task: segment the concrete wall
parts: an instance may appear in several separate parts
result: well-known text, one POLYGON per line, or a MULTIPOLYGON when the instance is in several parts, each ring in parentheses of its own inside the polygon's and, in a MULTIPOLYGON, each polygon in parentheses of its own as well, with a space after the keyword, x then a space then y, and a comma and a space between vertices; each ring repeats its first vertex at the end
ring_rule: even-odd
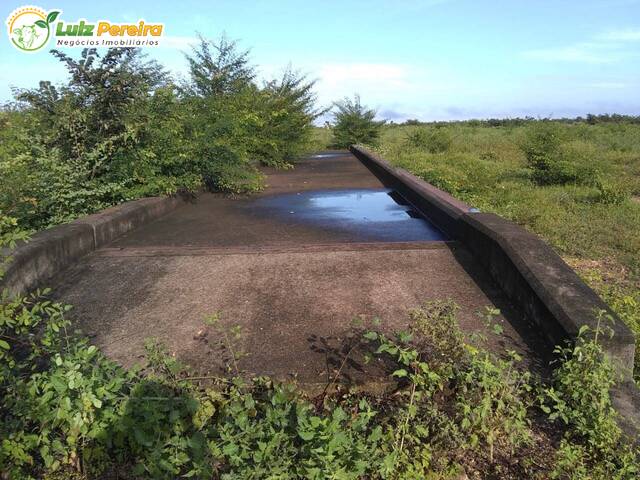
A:
POLYGON ((634 334, 609 308, 591 288, 587 286, 553 249, 536 235, 495 214, 478 212, 466 204, 403 170, 392 166, 378 155, 359 146, 349 148, 387 187, 396 189, 425 216, 435 222, 453 238, 464 244, 510 299, 527 317, 537 325, 552 347, 566 340, 575 340, 581 327, 586 325, 593 330, 598 326, 599 312, 604 312, 614 320, 612 338, 600 338, 605 352, 619 368, 622 379, 611 392, 613 404, 620 415, 619 426, 636 442, 640 441, 640 392, 632 378, 635 348, 634 334))
POLYGON ((460 227, 459 218, 470 210, 470 206, 447 193, 438 189, 430 184, 419 179, 404 170, 395 168, 376 154, 361 147, 351 147, 351 152, 366 166, 387 186, 396 190, 423 214, 441 228, 452 238, 458 238, 460 234, 460 227))
POLYGON ((85 255, 133 229, 158 218, 183 204, 183 200, 177 197, 152 197, 129 202, 107 209, 96 214, 83 217, 67 224, 60 225, 37 233, 27 242, 20 245, 10 254, 12 261, 6 266, 4 276, 0 283, 0 290, 6 288, 11 295, 22 294, 44 285, 46 281, 85 255))
POLYGON ((530 319, 536 323, 551 345, 561 344, 565 340, 575 339, 581 326, 586 325, 595 330, 598 323, 598 312, 604 311, 615 320, 613 337, 603 343, 607 353, 621 366, 631 371, 633 367, 635 346, 635 339, 633 333, 551 248, 537 236, 512 222, 493 214, 476 212, 468 205, 401 169, 394 167, 377 155, 359 146, 353 146, 350 151, 358 158, 386 185, 397 190, 421 212, 455 239, 463 242, 507 295, 530 319))

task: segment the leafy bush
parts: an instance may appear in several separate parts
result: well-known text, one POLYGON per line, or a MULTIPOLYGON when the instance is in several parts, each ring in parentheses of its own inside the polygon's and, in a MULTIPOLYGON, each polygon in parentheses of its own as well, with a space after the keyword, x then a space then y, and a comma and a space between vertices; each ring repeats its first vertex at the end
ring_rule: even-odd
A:
POLYGON ((375 121, 376 111, 368 108, 360 103, 360 98, 357 94, 353 99, 346 98, 339 102, 334 103, 337 110, 334 113, 333 138, 333 146, 340 148, 345 148, 357 143, 372 145, 376 144, 380 134, 381 128, 385 121, 375 121))
POLYGON ((439 128, 425 129, 427 128, 421 128, 415 130, 408 134, 407 139, 407 144, 412 147, 426 150, 431 153, 445 153, 451 148, 452 142, 451 136, 447 130, 439 128))
POLYGON ((603 324, 607 316, 601 311, 599 324, 593 332, 586 326, 581 328, 576 344, 558 348, 554 351, 560 356, 559 367, 553 372, 553 385, 544 389, 542 409, 553 420, 563 423, 569 427, 558 452, 558 461, 553 473, 553 478, 631 478, 640 474, 640 465, 637 460, 638 453, 626 442, 618 425, 618 417, 612 405, 610 392, 618 379, 615 369, 606 356, 598 342, 599 338, 610 333, 609 328, 603 324), (590 470, 584 467, 590 465, 590 470))
POLYGON ((288 69, 281 78, 259 86, 255 81, 255 69, 249 62, 247 54, 226 38, 213 42, 202 38, 188 58, 190 77, 177 87, 159 64, 148 60, 135 48, 110 49, 102 56, 94 49, 85 49, 78 60, 58 51, 51 51, 68 69, 69 80, 59 87, 43 80, 37 89, 16 91, 16 103, 1 110, 0 174, 4 180, 0 188, 0 210, 19 220, 23 228, 35 230, 66 221, 124 201, 151 195, 173 194, 181 190, 195 191, 203 184, 212 189, 236 192, 252 192, 262 188, 262 176, 255 167, 260 163, 283 168, 310 146, 312 122, 321 112, 315 110, 314 83, 288 69))
POLYGON ((540 184, 561 184, 575 180, 576 176, 571 164, 566 161, 561 154, 561 145, 562 141, 560 129, 555 123, 547 121, 540 121, 533 127, 528 130, 521 147, 526 157, 528 165, 531 169, 534 180, 540 184))
POLYGON ((599 203, 610 205, 619 205, 625 202, 629 197, 629 192, 622 186, 613 184, 609 181, 597 177, 595 181, 595 186, 598 192, 597 199, 599 203))

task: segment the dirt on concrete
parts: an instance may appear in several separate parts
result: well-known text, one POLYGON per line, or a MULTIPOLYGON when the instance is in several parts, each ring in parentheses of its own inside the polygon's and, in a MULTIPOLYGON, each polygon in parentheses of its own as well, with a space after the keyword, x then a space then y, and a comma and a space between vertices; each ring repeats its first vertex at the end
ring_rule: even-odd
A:
MULTIPOLYGON (((488 346, 497 351, 510 347, 522 353, 530 367, 544 369, 542 341, 533 328, 525 323, 466 250, 455 242, 372 242, 351 233, 310 224, 255 215, 249 206, 255 198, 235 198, 206 194, 193 203, 131 233, 88 256, 55 279, 55 297, 74 305, 72 320, 110 357, 127 366, 142 361, 144 341, 156 337, 178 358, 193 366, 199 373, 219 373, 228 359, 220 344, 225 343, 218 329, 204 324, 205 317, 218 313, 225 329, 239 324, 242 332, 235 347, 245 353, 238 367, 250 374, 269 375, 279 379, 294 379, 309 385, 326 383, 339 362, 355 317, 382 319, 382 328, 392 330, 407 327, 407 311, 429 300, 451 298, 461 306, 459 322, 465 332, 484 330, 484 322, 478 314, 487 306, 497 306, 504 314, 498 318, 504 328, 503 336, 488 335, 488 346)), ((348 152, 302 160, 294 170, 267 171, 268 189, 257 197, 316 189, 384 188, 377 179, 348 152)), ((344 377, 358 384, 380 381, 380 368, 349 362, 344 377)))

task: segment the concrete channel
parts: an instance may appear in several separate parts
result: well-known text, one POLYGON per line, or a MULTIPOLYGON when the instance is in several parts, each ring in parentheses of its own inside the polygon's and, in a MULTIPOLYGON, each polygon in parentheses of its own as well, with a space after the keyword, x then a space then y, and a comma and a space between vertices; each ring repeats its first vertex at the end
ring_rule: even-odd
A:
MULTIPOLYGON (((541 336, 525 321, 469 251, 420 214, 392 188, 387 187, 349 152, 327 152, 301 160, 293 170, 265 170, 268 186, 263 193, 242 199, 208 193, 122 236, 81 259, 52 280, 57 297, 74 305, 73 319, 107 354, 127 366, 139 361, 146 338, 155 337, 165 343, 171 352, 203 373, 218 370, 222 360, 213 338, 201 339, 204 317, 218 311, 225 326, 241 325, 244 332, 240 348, 248 353, 240 366, 251 374, 270 375, 282 380, 295 379, 304 384, 324 383, 330 358, 349 333, 353 317, 381 318, 387 330, 407 327, 407 311, 429 300, 451 298, 461 306, 460 323, 466 331, 482 330, 484 321, 477 315, 487 306, 500 307, 506 335, 488 339, 492 349, 516 348, 534 368, 543 368, 545 361, 539 356, 541 336)), ((376 373, 355 364, 346 374, 356 383, 376 382, 376 373)))
MULTIPOLYGON (((497 352, 512 348, 523 355, 527 367, 546 374, 551 345, 574 338, 581 325, 594 323, 594 310, 608 308, 542 240, 498 216, 475 212, 471 207, 357 146, 351 150, 322 152, 300 160, 294 170, 265 169, 267 188, 257 196, 237 197, 206 193, 188 202, 177 199, 146 199, 117 207, 38 234, 32 243, 19 248, 4 283, 16 293, 38 285, 53 285, 56 298, 74 305, 72 320, 110 357, 126 366, 140 362, 147 338, 157 338, 176 356, 203 374, 220 372, 225 360, 215 333, 204 326, 204 318, 216 312, 226 327, 241 325, 243 333, 238 347, 246 353, 239 366, 250 375, 269 375, 281 380, 295 380, 310 389, 323 385, 340 358, 354 318, 381 318, 383 329, 393 330, 407 327, 407 311, 429 300, 450 298, 460 305, 459 322, 466 332, 486 331, 481 313, 487 306, 500 308, 504 335, 487 335, 487 346, 497 352)), ((633 365, 634 337, 620 321, 606 350, 625 372, 633 365)), ((628 379, 615 393, 618 408, 630 422, 636 420, 640 405, 638 391, 628 379)), ((379 367, 350 361, 343 379, 357 385, 374 385, 382 380, 379 367)))

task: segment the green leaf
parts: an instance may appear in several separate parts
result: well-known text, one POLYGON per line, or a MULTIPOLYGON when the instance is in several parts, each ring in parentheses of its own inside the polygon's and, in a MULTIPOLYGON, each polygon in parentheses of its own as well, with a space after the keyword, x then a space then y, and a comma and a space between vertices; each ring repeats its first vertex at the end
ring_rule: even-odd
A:
POLYGON ((378 339, 378 335, 376 332, 370 331, 368 332, 367 332, 363 335, 365 339, 369 340, 374 341, 378 339))
POLYGON ((44 28, 48 28, 48 26, 46 22, 42 20, 38 20, 34 23, 39 27, 44 28))
POLYGON ((403 378, 401 377, 406 377, 408 374, 407 370, 403 369, 398 369, 392 373, 392 376, 398 377, 403 378))
POLYGON ((5 350, 9 350, 10 346, 9 345, 6 341, 2 340, 0 340, 0 348, 4 349, 5 350))
POLYGON ((60 13, 59 11, 51 11, 47 16, 46 22, 50 24, 57 18, 60 13))
POLYGON ((134 428, 133 431, 134 433, 134 437, 138 444, 143 445, 147 447, 149 447, 153 445, 153 439, 143 430, 138 428, 134 428))
POLYGON ((312 431, 303 431, 299 430, 298 433, 301 438, 306 441, 312 440, 314 436, 314 432, 312 431))

